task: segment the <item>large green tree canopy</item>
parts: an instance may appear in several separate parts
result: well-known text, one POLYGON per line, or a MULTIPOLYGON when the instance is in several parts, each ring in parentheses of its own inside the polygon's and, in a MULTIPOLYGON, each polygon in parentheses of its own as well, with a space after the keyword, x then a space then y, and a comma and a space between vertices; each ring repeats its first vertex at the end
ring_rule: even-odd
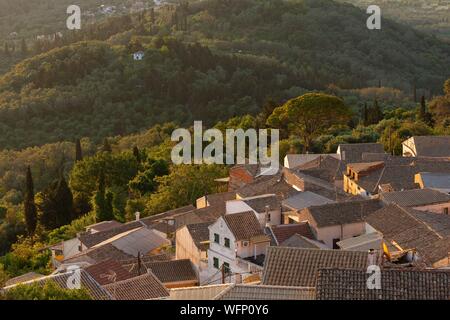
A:
POLYGON ((333 125, 344 124, 351 118, 351 110, 344 104, 343 100, 335 96, 317 93, 309 93, 290 100, 283 105, 275 109, 267 121, 268 125, 273 127, 287 130, 289 133, 298 134, 304 141, 306 149, 309 149, 312 139, 333 125))

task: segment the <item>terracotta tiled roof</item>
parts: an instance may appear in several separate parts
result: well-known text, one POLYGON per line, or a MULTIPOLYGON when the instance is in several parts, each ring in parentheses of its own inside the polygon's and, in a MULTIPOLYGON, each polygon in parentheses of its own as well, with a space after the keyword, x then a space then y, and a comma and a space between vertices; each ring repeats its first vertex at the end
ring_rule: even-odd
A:
POLYGON ((281 206, 281 202, 279 201, 277 196, 274 194, 269 194, 265 195, 262 195, 254 197, 246 198, 242 199, 245 203, 258 213, 262 213, 266 211, 266 207, 270 210, 268 211, 280 210, 281 206))
POLYGON ((111 283, 115 281, 120 281, 128 279, 134 276, 124 268, 122 266, 118 261, 112 259, 108 259, 96 264, 90 266, 84 269, 101 285, 105 285, 111 283))
POLYGON ((332 203, 334 203, 334 201, 315 193, 308 191, 300 192, 296 194, 289 198, 282 201, 282 205, 292 210, 301 210, 308 207, 332 203))
POLYGON ((22 282, 26 282, 32 280, 38 279, 42 277, 44 277, 44 275, 33 272, 28 272, 28 273, 12 278, 7 281, 6 282, 4 286, 9 286, 22 283, 22 282))
POLYGON ((423 157, 421 156, 430 157, 450 157, 450 136, 415 136, 411 138, 413 138, 417 154, 416 156, 423 157))
POLYGON ((163 297, 168 297, 169 293, 162 283, 158 280, 156 276, 150 272, 149 272, 142 275, 132 278, 121 281, 111 284, 105 285, 104 288, 117 300, 138 300, 157 299, 163 297))
POLYGON ((381 193, 380 197, 382 201, 388 204, 397 204, 401 206, 418 206, 427 205, 446 202, 450 202, 450 195, 445 194, 435 190, 429 189, 417 189, 415 190, 408 190, 395 192, 381 193))
POLYGON ((450 273, 441 271, 417 270, 408 270, 384 269, 381 273, 381 289, 368 289, 367 284, 368 277, 371 276, 365 270, 343 269, 320 269, 318 276, 316 291, 318 300, 450 300, 450 273))
POLYGON ((357 184, 370 193, 379 193, 379 186, 388 184, 396 191, 418 189, 419 187, 414 181, 415 174, 422 172, 436 172, 441 173, 450 172, 450 161, 445 159, 402 158, 407 160, 397 161, 386 161, 384 167, 377 170, 371 171, 364 176, 358 179, 357 184))
POLYGON ((224 215, 223 218, 227 225, 237 241, 244 240, 249 240, 253 237, 257 236, 264 235, 262 228, 253 211, 244 212, 224 215))
POLYGON ((228 283, 224 284, 201 286, 197 287, 175 288, 169 290, 170 296, 169 300, 214 300, 216 296, 217 296, 222 292, 232 286, 232 284, 228 283))
POLYGON ((268 247, 267 250, 263 273, 262 284, 267 285, 289 286, 300 287, 315 287, 318 269, 332 267, 353 268, 366 270, 368 263, 368 252, 335 250, 308 249, 280 247, 268 247))
POLYGON ((340 144, 339 147, 341 154, 341 159, 347 163, 354 162, 360 162, 364 153, 384 153, 384 148, 382 144, 376 143, 357 143, 355 144, 340 144))
POLYGON ((89 248, 94 246, 117 235, 143 226, 139 221, 133 221, 128 223, 127 223, 115 228, 104 231, 91 234, 89 233, 84 233, 80 234, 79 239, 85 246, 89 248))
POLYGON ((389 243, 393 241, 404 250, 409 249, 417 249, 422 260, 429 266, 443 259, 447 258, 450 251, 450 216, 446 215, 419 211, 395 205, 389 205, 373 213, 366 218, 366 222, 378 231, 382 233, 385 241, 389 243))
POLYGON ((94 264, 110 258, 117 260, 129 259, 133 258, 133 256, 122 251, 118 249, 109 243, 99 247, 94 247, 80 253, 64 260, 63 262, 65 263, 88 262, 86 263, 94 264))
POLYGON ((207 201, 210 206, 218 205, 222 205, 225 202, 229 200, 233 200, 236 199, 236 193, 233 191, 229 191, 231 192, 226 192, 211 194, 209 194, 205 196, 207 201))
POLYGON ((118 227, 122 226, 122 223, 121 223, 114 220, 110 221, 105 221, 88 226, 86 229, 94 229, 99 232, 110 230, 114 228, 118 228, 118 227))
MULTIPOLYGON (((91 275, 81 268, 79 271, 81 288, 86 289, 91 297, 95 300, 109 300, 112 298, 108 291, 103 288, 91 275)), ((44 286, 48 281, 52 281, 62 288, 69 289, 68 285, 70 282, 69 276, 70 277, 74 275, 73 271, 68 272, 60 273, 47 276, 25 282, 20 284, 26 285, 36 283, 40 286, 44 286)), ((12 285, 3 289, 7 290, 17 285, 17 284, 12 285)))
POLYGON ((257 179, 253 182, 242 187, 236 190, 236 194, 242 198, 246 198, 260 195, 269 194, 275 194, 281 199, 285 199, 298 192, 290 185, 283 179, 283 175, 281 173, 271 176, 262 176, 257 179))
POLYGON ((305 237, 298 234, 294 234, 289 238, 284 241, 284 242, 280 243, 280 246, 285 247, 290 247, 310 249, 322 249, 326 248, 329 249, 324 245, 320 245, 319 241, 315 241, 305 237))
POLYGON ((237 301, 248 300, 315 300, 315 288, 277 286, 255 285, 248 285, 238 284, 231 287, 224 291, 215 298, 218 300, 233 300, 237 301))
POLYGON ((317 206, 312 206, 301 211, 298 218, 303 221, 308 221, 320 227, 354 223, 359 222, 363 222, 366 216, 374 212, 382 207, 381 201, 374 199, 369 200, 365 200, 342 202, 317 206))
POLYGON ((141 221, 142 222, 148 226, 151 226, 160 221, 164 219, 167 219, 183 213, 189 212, 196 209, 193 205, 189 205, 187 206, 181 207, 158 214, 147 217, 142 218, 141 221))
POLYGON ((145 265, 148 269, 152 271, 155 276, 163 283, 168 284, 166 283, 189 281, 198 281, 198 277, 196 272, 192 263, 189 259, 183 259, 181 260, 177 260, 157 262, 147 263, 145 265))
POLYGON ((296 171, 302 172, 310 176, 324 180, 329 182, 333 182, 336 180, 343 180, 343 174, 346 169, 346 162, 341 160, 334 156, 319 156, 319 157, 310 162, 304 164, 295 168, 296 171))
POLYGON ((205 222, 207 223, 191 224, 186 226, 194 242, 198 249, 203 250, 207 250, 209 246, 209 245, 205 243, 205 242, 209 240, 209 230, 208 228, 210 224, 211 226, 211 222, 205 222))
POLYGON ((200 223, 207 222, 213 222, 217 220, 220 216, 224 215, 226 211, 225 206, 225 202, 218 205, 213 205, 198 209, 196 209, 178 214, 171 217, 174 221, 174 225, 177 229, 185 225, 200 223))
POLYGON ((312 239, 314 238, 308 223, 303 222, 303 223, 272 226, 270 228, 272 232, 277 244, 279 245, 289 238, 295 234, 298 234, 307 238, 312 239))

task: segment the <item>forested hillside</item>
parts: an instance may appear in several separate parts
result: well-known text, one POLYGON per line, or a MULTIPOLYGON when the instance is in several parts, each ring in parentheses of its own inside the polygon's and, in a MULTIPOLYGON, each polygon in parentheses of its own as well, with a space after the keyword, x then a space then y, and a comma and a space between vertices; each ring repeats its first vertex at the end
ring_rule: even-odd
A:
POLYGON ((190 125, 194 119, 206 121, 209 125, 236 115, 256 114, 267 100, 280 103, 310 90, 322 90, 328 88, 350 89, 379 86, 400 88, 412 100, 414 86, 417 94, 438 95, 448 72, 444 66, 450 65, 450 46, 417 31, 390 21, 384 22, 382 31, 369 31, 365 26, 367 15, 356 7, 325 0, 205 0, 164 7, 155 11, 149 10, 126 16, 111 18, 52 41, 39 42, 32 47, 37 54, 18 64, 0 78, 0 148, 21 148, 89 136, 97 144, 106 136, 122 135, 138 131, 159 123, 174 121, 181 125, 190 125), (146 55, 143 61, 132 60, 132 53, 143 49, 146 55))
MULTIPOLYGON (((418 30, 432 34, 446 41, 450 42, 450 0, 380 0, 375 3, 382 8, 382 13, 388 18, 393 19, 411 26, 418 30)), ((351 3, 365 9, 370 5, 374 4, 373 0, 337 0, 341 2, 351 3)))

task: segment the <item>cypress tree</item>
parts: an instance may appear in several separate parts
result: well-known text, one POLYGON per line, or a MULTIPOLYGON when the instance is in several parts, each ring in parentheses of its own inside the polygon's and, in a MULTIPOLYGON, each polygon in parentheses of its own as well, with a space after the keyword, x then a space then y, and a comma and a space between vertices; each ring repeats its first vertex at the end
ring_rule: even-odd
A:
POLYGON ((80 139, 77 139, 76 142, 76 146, 75 161, 81 161, 83 157, 82 156, 82 149, 80 139))
POLYGON ((419 112, 419 116, 418 114, 420 120, 425 122, 426 114, 426 106, 425 97, 426 96, 422 95, 421 100, 419 112))
POLYGON ((26 173, 26 187, 24 201, 24 211, 26 226, 29 235, 33 235, 35 231, 37 223, 37 211, 34 198, 34 188, 32 176, 30 166, 28 165, 26 173))
POLYGON ((378 103, 377 99, 375 99, 374 102, 371 112, 371 115, 372 119, 371 124, 376 124, 382 120, 383 118, 383 113, 378 103))
POLYGON ((49 187, 40 194, 41 201, 39 207, 41 213, 40 218, 40 222, 46 229, 50 230, 70 223, 75 216, 72 193, 64 177, 61 175, 59 179, 55 180, 49 187))
POLYGON ((55 218, 55 223, 56 227, 62 226, 70 223, 75 216, 74 212, 73 199, 73 195, 66 181, 62 175, 59 179, 54 192, 54 202, 56 206, 55 211, 57 214, 55 218))
POLYGON ((369 124, 369 115, 368 110, 367 103, 364 103, 363 112, 363 124, 364 126, 368 126, 369 124))
POLYGON ((113 206, 112 208, 113 195, 110 191, 106 192, 105 187, 105 176, 103 172, 101 172, 99 178, 98 185, 98 189, 94 196, 93 203, 94 210, 96 215, 97 222, 109 220, 113 219, 113 206))
POLYGON ((137 146, 134 146, 133 150, 133 154, 139 164, 141 161, 140 151, 139 148, 137 146))

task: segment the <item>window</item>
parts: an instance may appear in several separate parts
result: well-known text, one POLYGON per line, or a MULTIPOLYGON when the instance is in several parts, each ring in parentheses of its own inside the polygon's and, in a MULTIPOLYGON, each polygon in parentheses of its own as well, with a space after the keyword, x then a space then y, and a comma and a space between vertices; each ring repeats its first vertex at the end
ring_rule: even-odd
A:
POLYGON ((244 247, 246 247, 250 244, 249 243, 248 241, 244 241, 242 242, 244 247))
POLYGON ((219 234, 215 233, 214 236, 214 242, 218 244, 220 243, 220 238, 219 234))
POLYGON ((341 241, 340 240, 339 238, 335 238, 334 240, 333 238, 333 249, 339 249, 339 245, 338 247, 337 242, 341 241))
POLYGON ((219 259, 215 257, 213 259, 213 264, 214 268, 219 269, 219 259))
POLYGON ((229 274, 231 270, 230 271, 230 267, 229 263, 225 262, 223 264, 224 272, 225 274, 229 274))
POLYGON ((443 208, 443 213, 447 215, 449 214, 449 208, 447 207, 445 208, 443 208))
POLYGON ((230 248, 230 239, 228 238, 224 238, 224 243, 225 247, 230 248))

